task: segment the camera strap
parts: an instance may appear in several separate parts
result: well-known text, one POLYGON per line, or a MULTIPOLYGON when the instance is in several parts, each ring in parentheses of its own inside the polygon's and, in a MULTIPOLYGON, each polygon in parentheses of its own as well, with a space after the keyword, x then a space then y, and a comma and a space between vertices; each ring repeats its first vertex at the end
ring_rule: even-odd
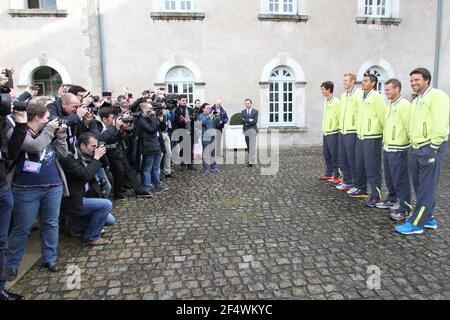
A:
MULTIPOLYGON (((47 153, 47 149, 45 149, 42 153, 40 158, 39 161, 40 163, 44 160, 47 153)), ((29 161, 29 156, 27 152, 25 152, 25 160, 28 161, 29 161)))

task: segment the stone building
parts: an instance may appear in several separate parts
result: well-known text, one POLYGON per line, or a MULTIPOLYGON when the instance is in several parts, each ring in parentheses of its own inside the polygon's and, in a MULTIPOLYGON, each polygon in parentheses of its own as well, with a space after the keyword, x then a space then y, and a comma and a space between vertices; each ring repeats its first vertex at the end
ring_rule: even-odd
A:
POLYGON ((120 94, 124 85, 137 95, 145 89, 164 85, 172 92, 189 94, 190 102, 197 98, 214 103, 220 97, 231 115, 240 111, 245 98, 252 98, 260 113, 260 128, 279 128, 282 133, 281 144, 321 144, 322 98, 320 94, 320 84, 327 80, 335 81, 339 96, 342 91, 342 74, 349 72, 357 73, 359 80, 368 69, 380 77, 379 91, 383 91, 383 81, 396 76, 404 83, 406 97, 410 96, 409 73, 414 67, 423 66, 433 71, 435 86, 450 93, 450 79, 444 71, 450 69, 450 20, 442 18, 450 15, 450 4, 442 0, 206 0, 0 0, 0 66, 12 66, 16 67, 15 82, 21 90, 31 83, 39 84, 44 94, 53 94, 61 82, 79 84, 96 93, 107 90, 120 94))

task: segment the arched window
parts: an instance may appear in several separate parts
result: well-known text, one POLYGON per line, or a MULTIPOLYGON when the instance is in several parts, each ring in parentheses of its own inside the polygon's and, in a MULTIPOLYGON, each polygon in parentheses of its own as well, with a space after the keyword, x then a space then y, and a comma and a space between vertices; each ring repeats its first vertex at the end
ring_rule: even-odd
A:
POLYGON ((188 99, 188 105, 193 108, 194 104, 195 81, 194 76, 191 71, 186 68, 182 67, 176 67, 169 71, 166 77, 166 81, 167 89, 168 93, 179 94, 183 94, 187 95, 188 99))
POLYGON ((50 96, 56 96, 59 88, 62 83, 62 79, 59 73, 55 70, 53 68, 44 66, 45 67, 40 67, 34 71, 32 78, 32 84, 38 86, 39 86, 39 95, 50 96))
POLYGON ((386 79, 385 73, 386 75, 386 73, 382 68, 378 67, 372 67, 366 72, 372 75, 375 75, 378 79, 378 83, 376 89, 380 94, 384 95, 384 86, 386 79))
POLYGON ((274 126, 279 125, 290 125, 295 123, 294 112, 295 108, 294 103, 294 78, 293 73, 288 67, 279 67, 272 71, 269 83, 269 123, 274 126))

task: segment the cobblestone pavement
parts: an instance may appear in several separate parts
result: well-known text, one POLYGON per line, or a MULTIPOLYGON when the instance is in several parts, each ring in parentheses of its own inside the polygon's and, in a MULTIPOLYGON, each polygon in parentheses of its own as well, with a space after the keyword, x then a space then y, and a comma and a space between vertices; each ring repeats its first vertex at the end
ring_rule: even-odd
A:
POLYGON ((352 200, 316 179, 322 174, 323 163, 320 148, 291 148, 281 151, 281 167, 278 175, 266 177, 260 175, 258 168, 250 169, 242 165, 222 167, 221 173, 208 177, 190 172, 177 172, 177 180, 168 182, 171 190, 152 199, 140 200, 131 197, 126 201, 115 205, 118 224, 106 232, 112 243, 103 247, 92 249, 75 239, 62 235, 59 256, 60 274, 51 274, 37 265, 14 287, 14 291, 24 294, 30 299, 146 299, 153 300, 176 299, 450 299, 450 263, 449 252, 450 218, 448 213, 450 170, 447 162, 442 173, 436 215, 440 223, 438 232, 426 232, 423 236, 404 237, 393 232, 394 223, 389 219, 387 212, 365 208, 360 200, 352 200), (70 264, 81 268, 81 290, 68 290, 65 270, 70 264), (368 290, 367 281, 369 276, 368 269, 373 264, 381 269, 381 290, 368 290))

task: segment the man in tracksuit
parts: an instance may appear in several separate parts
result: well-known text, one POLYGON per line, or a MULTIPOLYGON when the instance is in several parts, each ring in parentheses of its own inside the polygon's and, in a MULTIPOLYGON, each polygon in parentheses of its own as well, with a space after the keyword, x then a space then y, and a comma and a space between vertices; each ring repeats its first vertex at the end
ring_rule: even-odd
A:
POLYGON ((322 126, 324 138, 323 140, 324 144, 324 157, 326 165, 326 174, 320 179, 332 182, 335 184, 340 184, 340 176, 338 152, 339 122, 340 102, 338 98, 333 95, 334 91, 334 86, 333 82, 327 81, 322 84, 321 87, 322 95, 327 99, 324 103, 324 109, 323 124, 322 126))
POLYGON ((438 225, 434 217, 436 189, 439 181, 440 169, 448 147, 449 121, 449 108, 450 101, 448 95, 442 91, 431 87, 431 74, 427 69, 419 68, 410 73, 412 90, 417 94, 417 98, 413 101, 410 121, 410 125, 411 149, 409 153, 409 166, 412 176, 413 184, 417 199, 416 206, 411 217, 402 225, 395 228, 396 231, 404 235, 421 234, 424 232, 424 228, 433 229, 437 229, 438 225))
POLYGON ((381 200, 381 158, 382 140, 386 110, 387 106, 382 95, 375 91, 378 81, 375 75, 365 73, 362 83, 362 88, 364 92, 363 99, 363 103, 358 113, 358 125, 357 134, 358 136, 356 148, 356 188, 353 192, 349 191, 348 196, 356 198, 367 198, 367 182, 370 184, 371 192, 369 199, 365 202, 367 206, 374 208, 381 200))
POLYGON ((410 102, 401 96, 401 92, 402 86, 400 81, 396 79, 390 79, 385 84, 385 92, 386 96, 390 101, 390 109, 387 114, 383 137, 384 159, 384 168, 386 184, 389 191, 389 196, 382 202, 377 204, 377 208, 384 209, 391 209, 391 218, 397 221, 401 220, 407 216, 412 211, 411 200, 411 191, 408 166, 408 150, 410 147, 409 131, 411 106, 410 102))
POLYGON ((343 182, 336 187, 339 191, 348 191, 352 189, 355 184, 356 167, 355 154, 357 135, 357 128, 358 110, 363 102, 363 94, 361 90, 356 88, 356 75, 350 73, 344 75, 343 87, 347 91, 343 93, 341 99, 341 105, 339 125, 340 134, 339 137, 339 164, 343 172, 343 182))

